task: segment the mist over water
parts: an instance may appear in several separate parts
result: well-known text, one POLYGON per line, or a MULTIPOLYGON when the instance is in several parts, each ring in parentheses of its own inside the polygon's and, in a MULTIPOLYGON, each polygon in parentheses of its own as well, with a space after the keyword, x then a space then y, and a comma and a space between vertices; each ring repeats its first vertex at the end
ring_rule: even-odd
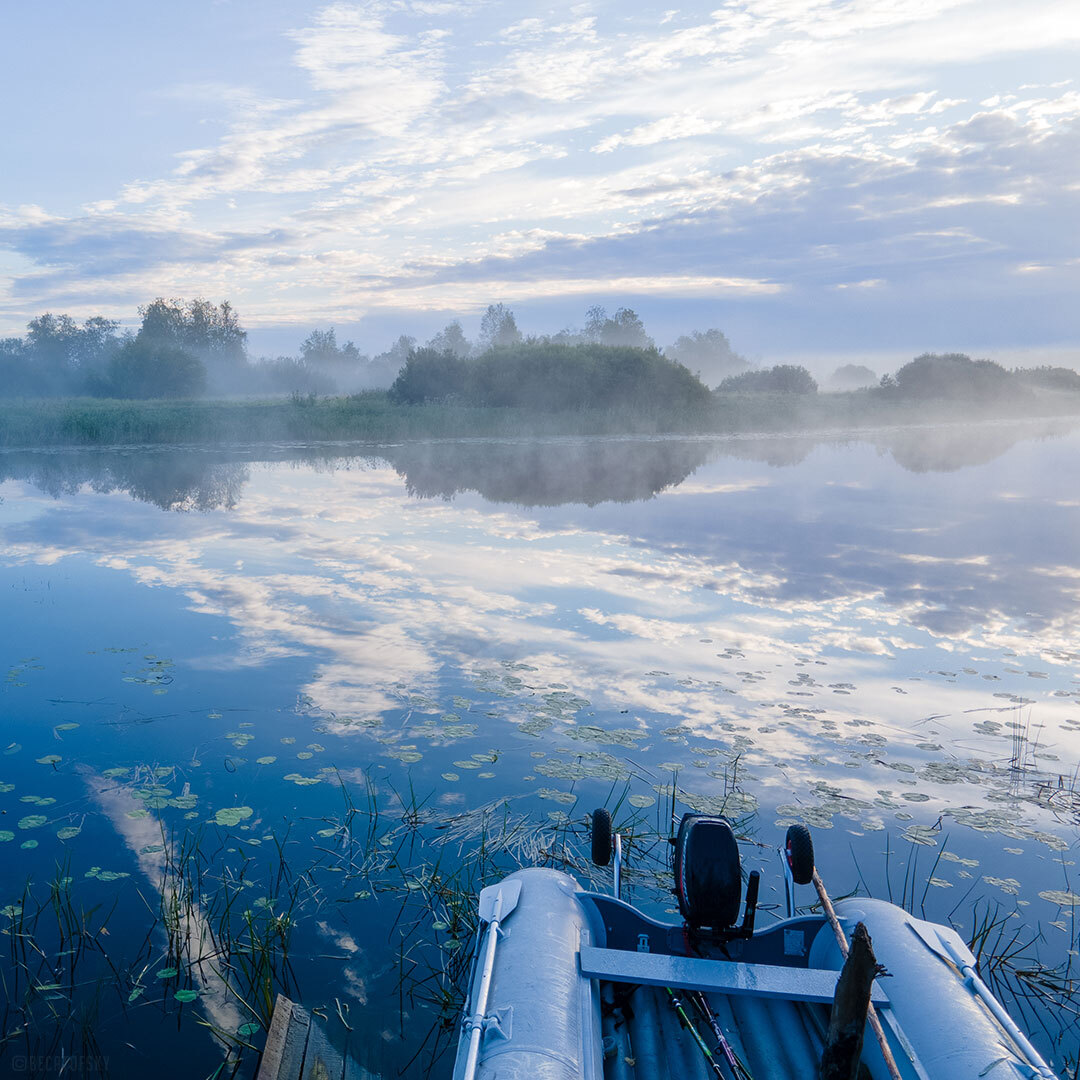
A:
MULTIPOLYGON (((331 843, 320 833, 342 802, 337 777, 359 787, 365 768, 384 791, 414 789, 445 815, 494 804, 542 823, 579 818, 625 783, 639 812, 657 814, 676 772, 680 806, 751 815, 747 861, 762 868, 765 903, 780 901, 779 865, 769 850, 796 819, 815 828, 821 871, 837 895, 856 887, 898 897, 906 873, 918 876, 925 915, 969 929, 977 911, 995 910, 1040 934, 1043 962, 1064 964, 1078 947, 1072 862, 1080 816, 1072 781, 1080 759, 1080 542, 1076 501, 1061 481, 1075 472, 1080 426, 1060 422, 888 429, 852 437, 467 440, 368 446, 0 452, 0 584, 4 598, 0 707, 8 747, 0 758, 0 881, 6 898, 62 860, 88 897, 121 905, 112 945, 134 951, 139 902, 155 854, 127 812, 147 768, 170 793, 149 809, 169 826, 220 829, 220 873, 264 856, 273 833, 288 826, 295 862, 331 843)), ((292 956, 306 1004, 351 1001, 362 1020, 365 1064, 386 1076, 412 1059, 420 1018, 401 1029, 391 942, 397 907, 355 886, 342 898, 324 873, 325 904, 302 915, 292 956)), ((192 1020, 148 1008, 138 1016, 162 1077, 212 1071, 221 1053, 192 1020), (188 1057, 172 1072, 160 1048, 183 1045, 188 1057)), ((1077 1057, 1077 1028, 1032 1004, 1023 1021, 1058 1064, 1077 1057)), ((101 1031, 117 1066, 146 1062, 119 1006, 105 1005, 101 1031)), ((628 879, 636 897, 661 914, 668 902, 632 863, 628 879)))

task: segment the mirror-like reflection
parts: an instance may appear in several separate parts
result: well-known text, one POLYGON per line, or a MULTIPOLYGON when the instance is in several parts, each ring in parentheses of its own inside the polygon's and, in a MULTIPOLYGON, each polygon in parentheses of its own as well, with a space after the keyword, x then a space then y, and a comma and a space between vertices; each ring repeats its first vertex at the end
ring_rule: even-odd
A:
MULTIPOLYGON (((4 597, 0 823, 6 897, 66 860, 66 875, 100 899, 113 895, 137 927, 138 881, 156 885, 149 895, 179 895, 151 881, 188 828, 213 834, 207 881, 188 925, 212 928, 222 883, 251 874, 250 902, 274 911, 260 878, 285 829, 289 866, 332 857, 334 869, 301 874, 290 970, 311 1001, 352 1002, 364 1011, 371 1071, 389 1076, 414 1058, 390 946, 402 921, 373 865, 427 905, 404 922, 440 951, 454 919, 432 915, 431 839, 412 838, 398 861, 352 857, 351 814, 368 799, 388 799, 401 826, 458 837, 455 860, 472 845, 462 824, 491 813, 535 842, 534 823, 560 829, 608 798, 661 833, 674 782, 680 808, 725 808, 761 844, 767 896, 779 898, 777 871, 766 850, 790 820, 820 829, 821 865, 834 882, 886 894, 901 879, 921 882, 913 907, 970 931, 988 910, 1040 931, 1041 963, 1063 965, 1077 945, 1070 851, 1077 838, 1075 769, 1080 758, 1080 532, 1061 478, 1074 474, 1080 435, 1068 426, 979 425, 803 439, 469 441, 373 446, 0 454, 0 583, 4 597)), ((1060 1063, 1077 1051, 1077 1033, 1051 1001, 1030 1002, 1044 1046, 1060 1063)), ((662 912, 665 902, 641 854, 627 881, 662 912)), ((119 1061, 131 1042, 119 1007, 103 1030, 119 1061)), ((227 988, 192 977, 206 1017, 227 988)), ((209 1073, 223 1051, 208 1037, 199 1059, 209 1073)), ((163 1025, 180 1032, 165 999, 154 999, 163 1025)), ((126 966, 124 995, 147 986, 126 966)))
POLYGON ((446 440, 381 446, 326 444, 250 448, 134 447, 81 450, 0 450, 0 481, 17 478, 56 498, 74 494, 83 486, 100 493, 119 491, 168 511, 204 511, 235 506, 250 475, 247 465, 253 461, 281 461, 330 470, 387 463, 401 476, 410 495, 448 499, 473 491, 491 502, 532 507, 638 501, 680 484, 706 463, 725 456, 780 467, 800 465, 816 448, 851 441, 876 447, 910 473, 949 472, 991 462, 1022 442, 1065 436, 1075 425, 1071 419, 887 429, 855 435, 619 438, 523 440, 446 440))

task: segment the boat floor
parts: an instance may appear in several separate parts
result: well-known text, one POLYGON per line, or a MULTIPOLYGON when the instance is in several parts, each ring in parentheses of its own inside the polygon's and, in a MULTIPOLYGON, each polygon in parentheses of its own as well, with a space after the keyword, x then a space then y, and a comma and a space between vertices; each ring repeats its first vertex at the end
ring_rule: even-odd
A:
MULTIPOLYGON (((800 1080, 817 1075, 830 1014, 827 1005, 750 996, 713 994, 705 996, 732 1048, 755 1080, 800 1080)), ((610 988, 602 995, 610 1001, 614 995, 614 1011, 605 1006, 604 1033, 615 1038, 615 1051, 604 1058, 604 1080, 714 1080, 715 1075, 693 1037, 682 1025, 664 987, 638 986, 622 999, 610 988)), ((706 1023, 684 1002, 684 1007, 711 1052, 716 1050, 716 1040, 706 1023)), ((731 1071, 721 1062, 725 1075, 731 1071)))

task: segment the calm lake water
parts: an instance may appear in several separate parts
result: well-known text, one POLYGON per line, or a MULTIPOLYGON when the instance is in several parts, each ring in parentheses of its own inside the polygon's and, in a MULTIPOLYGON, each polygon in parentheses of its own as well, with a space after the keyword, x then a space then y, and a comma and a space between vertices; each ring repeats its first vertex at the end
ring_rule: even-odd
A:
MULTIPOLYGON (((834 895, 868 889, 968 931, 990 920, 989 949, 1017 948, 1019 968, 1036 957, 1064 981, 1075 965, 1080 741, 1080 430, 1068 424, 963 426, 817 438, 462 441, 407 445, 0 452, 0 945, 6 999, 0 1067, 55 1076, 67 1054, 89 1072, 98 1053, 113 1076, 211 1076, 224 1059, 218 1032, 261 1046, 260 939, 292 935, 277 986, 288 985, 376 1075, 448 1073, 453 1032, 438 1022, 468 947, 447 897, 518 859, 585 852, 584 814, 605 801, 637 838, 630 847, 632 897, 663 912, 657 844, 672 811, 721 809, 743 821, 745 861, 762 869, 765 904, 782 897, 776 846, 793 820, 813 827, 821 872, 834 895), (87 931, 59 933, 49 887, 87 931), (163 904, 184 947, 169 951, 163 904), (25 952, 29 934, 62 957, 25 952), (229 965, 214 949, 231 936, 229 965)), ((1045 1003, 1000 967, 1010 1005, 1059 1067, 1075 1066, 1079 1034, 1066 1005, 1045 1003)))

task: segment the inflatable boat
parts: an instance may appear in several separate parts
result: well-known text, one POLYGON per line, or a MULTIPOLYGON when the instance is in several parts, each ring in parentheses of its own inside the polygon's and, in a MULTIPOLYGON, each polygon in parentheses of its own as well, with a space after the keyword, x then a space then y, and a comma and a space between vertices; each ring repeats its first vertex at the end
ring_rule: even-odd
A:
POLYGON ((813 864, 811 835, 801 826, 792 827, 781 849, 788 917, 765 928, 755 928, 759 872, 749 874, 743 900, 742 871, 735 835, 725 818, 685 814, 673 843, 675 886, 682 920, 671 924, 648 917, 620 898, 622 845, 603 810, 593 816, 593 860, 604 865, 614 857, 614 894, 584 891, 572 876, 547 868, 522 869, 480 892, 478 939, 453 1072, 454 1080, 794 1080, 833 1076, 878 1080, 1055 1080, 1055 1075, 977 974, 975 958, 954 929, 919 919, 885 901, 854 897, 832 904, 813 864), (844 997, 837 983, 852 985, 845 962, 849 947, 854 962, 857 934, 887 968, 875 967, 856 1006, 854 1060, 843 1062, 844 997), (795 912, 795 885, 812 883, 819 892, 822 914, 800 915, 795 912))

